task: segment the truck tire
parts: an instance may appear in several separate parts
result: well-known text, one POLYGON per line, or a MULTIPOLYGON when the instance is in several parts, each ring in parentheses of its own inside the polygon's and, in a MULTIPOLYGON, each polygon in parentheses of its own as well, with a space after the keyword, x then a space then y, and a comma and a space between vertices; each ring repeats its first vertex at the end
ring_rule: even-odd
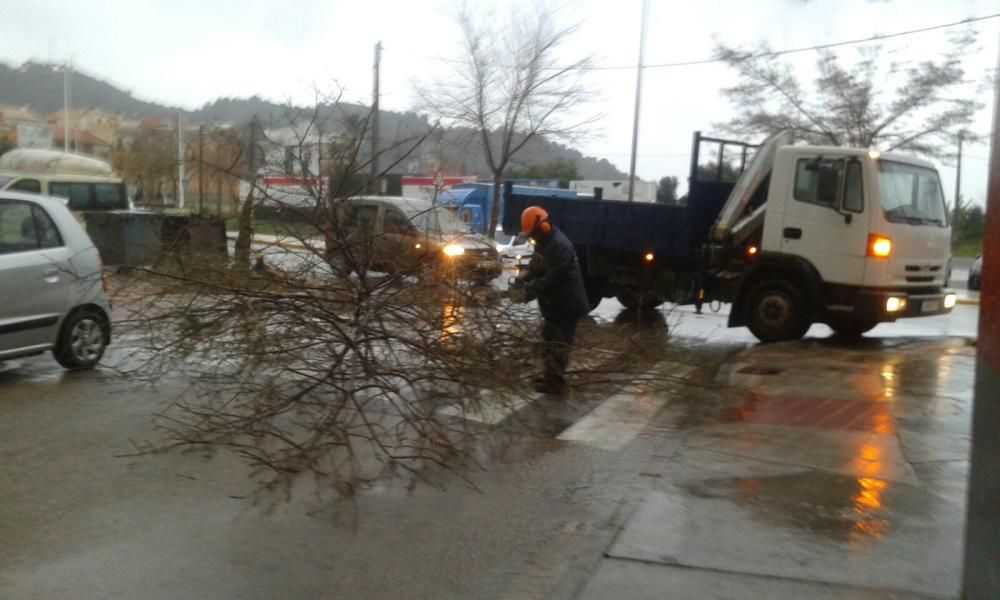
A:
POLYGON ((873 319, 867 319, 850 316, 844 316, 830 319, 827 324, 838 336, 851 337, 858 337, 874 328, 879 323, 873 319))
POLYGON ((649 309, 657 307, 663 304, 665 300, 655 295, 648 292, 641 293, 631 289, 621 289, 616 296, 617 300, 626 308, 631 309, 649 309))
POLYGON ((763 281, 754 286, 747 296, 748 302, 746 307, 748 328, 759 340, 765 343, 802 339, 811 324, 807 316, 803 295, 797 287, 784 280, 773 279, 763 281))
POLYGON ((585 291, 587 296, 589 312, 595 310, 603 299, 603 290, 604 286, 603 282, 590 280, 585 280, 585 291))

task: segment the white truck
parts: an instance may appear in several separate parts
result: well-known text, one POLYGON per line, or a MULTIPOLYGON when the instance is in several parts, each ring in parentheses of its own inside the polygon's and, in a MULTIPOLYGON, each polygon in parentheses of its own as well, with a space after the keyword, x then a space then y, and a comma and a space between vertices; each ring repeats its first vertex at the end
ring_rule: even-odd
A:
POLYGON ((860 335, 883 321, 948 313, 957 299, 947 288, 950 271, 950 227, 943 193, 935 165, 920 159, 866 149, 794 145, 788 131, 775 135, 759 146, 702 136, 695 133, 687 204, 679 206, 612 201, 521 197, 510 192, 505 202, 504 229, 510 234, 518 225, 520 210, 535 203, 549 210, 550 218, 576 244, 592 308, 604 297, 616 296, 627 308, 652 307, 667 301, 699 305, 715 301, 732 303, 729 326, 746 326, 765 343, 802 338, 812 323, 825 323, 842 335, 860 335), (699 167, 699 153, 706 142, 718 147, 714 170, 699 167), (735 182, 726 180, 726 173, 739 174, 735 182))

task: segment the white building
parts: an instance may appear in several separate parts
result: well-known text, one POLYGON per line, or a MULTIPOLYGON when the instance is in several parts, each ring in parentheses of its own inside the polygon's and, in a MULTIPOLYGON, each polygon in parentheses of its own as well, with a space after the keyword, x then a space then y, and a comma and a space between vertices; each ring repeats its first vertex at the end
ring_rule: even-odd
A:
MULTIPOLYGON (((568 187, 579 194, 595 195, 595 188, 602 188, 602 198, 610 200, 628 200, 629 180, 572 180, 568 187)), ((637 180, 634 188, 633 201, 651 203, 656 201, 657 191, 657 186, 655 182, 648 182, 637 180)))

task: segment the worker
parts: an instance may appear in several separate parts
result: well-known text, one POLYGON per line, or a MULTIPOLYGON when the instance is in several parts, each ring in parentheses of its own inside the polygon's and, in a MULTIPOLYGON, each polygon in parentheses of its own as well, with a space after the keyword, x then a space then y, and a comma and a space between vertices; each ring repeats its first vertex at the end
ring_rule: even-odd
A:
POLYGON ((588 303, 579 262, 572 243, 562 232, 549 222, 547 212, 539 206, 532 206, 523 210, 521 218, 521 234, 531 238, 536 244, 531 264, 518 276, 528 297, 536 297, 544 321, 542 335, 543 374, 535 380, 535 391, 556 394, 564 392, 566 387, 565 373, 579 318, 588 313, 588 303))

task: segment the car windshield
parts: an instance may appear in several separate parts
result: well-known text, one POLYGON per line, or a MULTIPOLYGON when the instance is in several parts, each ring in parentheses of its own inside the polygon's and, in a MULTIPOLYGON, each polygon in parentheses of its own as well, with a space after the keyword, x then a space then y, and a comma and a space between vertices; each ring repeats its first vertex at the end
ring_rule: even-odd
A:
POLYGON ((883 160, 879 162, 879 175, 878 180, 882 206, 886 219, 892 222, 916 224, 933 224, 943 226, 947 224, 947 212, 938 173, 933 169, 895 162, 883 160))
POLYGON ((13 178, 14 177, 8 176, 0 176, 0 189, 3 189, 13 178))
POLYGON ((422 232, 429 235, 451 235, 469 232, 470 225, 457 218, 451 211, 444 207, 436 206, 436 207, 420 209, 415 207, 409 207, 405 210, 412 223, 422 232))
POLYGON ((514 236, 505 234, 501 232, 497 232, 495 235, 495 241, 500 244, 506 245, 510 245, 514 240, 514 236))

